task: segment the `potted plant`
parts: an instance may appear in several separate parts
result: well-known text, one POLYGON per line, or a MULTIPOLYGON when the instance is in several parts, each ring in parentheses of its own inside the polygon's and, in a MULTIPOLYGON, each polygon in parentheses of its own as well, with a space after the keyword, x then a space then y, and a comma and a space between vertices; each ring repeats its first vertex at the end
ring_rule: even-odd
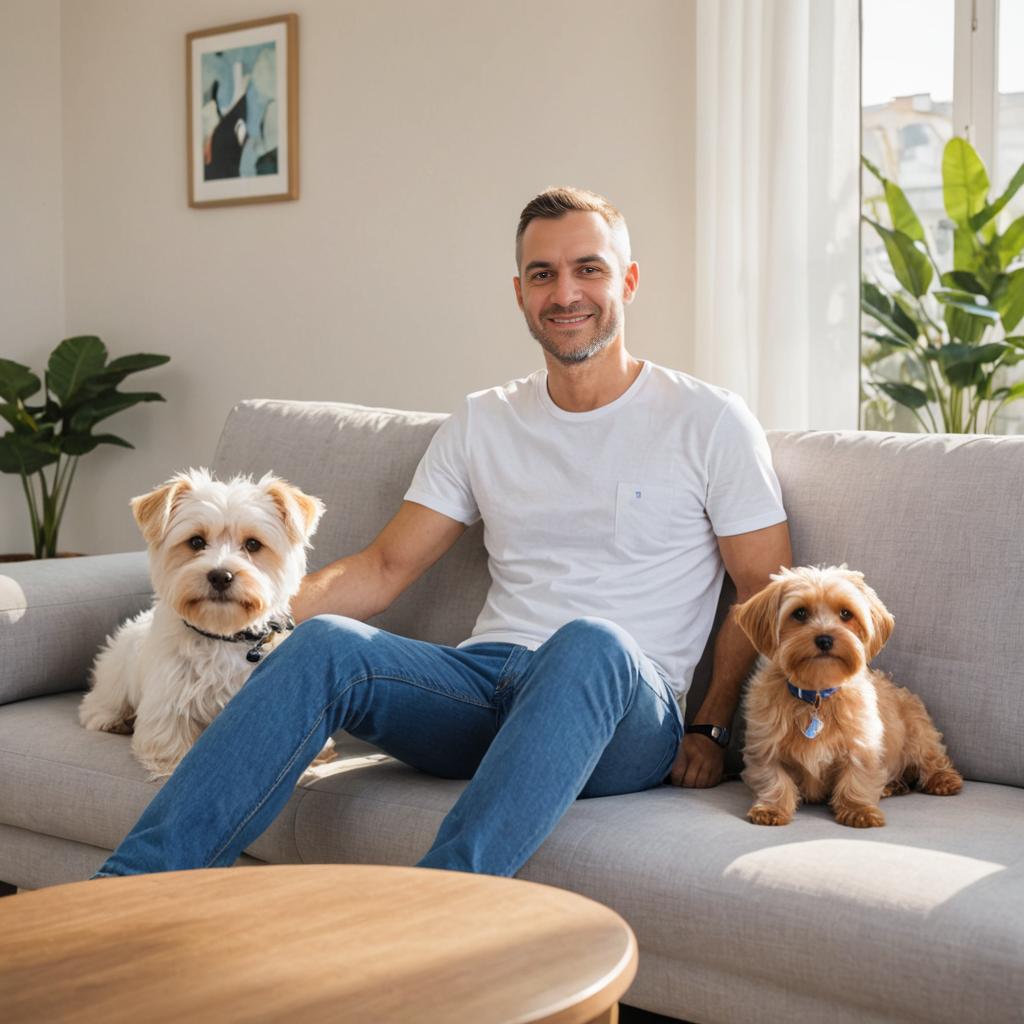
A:
POLYGON ((59 531, 79 458, 104 443, 133 448, 127 440, 112 434, 93 434, 93 428, 100 422, 140 402, 165 400, 156 392, 119 392, 116 387, 130 374, 164 364, 170 356, 137 353, 107 362, 107 348, 97 336, 78 336, 63 340, 50 355, 43 382, 27 367, 8 359, 0 359, 0 415, 11 427, 0 439, 0 471, 20 476, 30 515, 35 558, 56 557, 59 531), (42 389, 36 405, 26 403, 42 389))
POLYGON ((862 163, 882 184, 890 226, 864 215, 884 243, 895 284, 862 278, 861 307, 866 319, 862 326, 862 377, 867 401, 888 399, 911 412, 925 431, 964 433, 991 430, 998 412, 1024 396, 1024 381, 1009 381, 1004 370, 1024 360, 1024 335, 1014 333, 1024 316, 1024 217, 1018 217, 1000 234, 996 219, 1024 183, 1024 164, 1020 167, 1001 196, 989 201, 989 179, 981 158, 965 139, 954 137, 945 146, 942 165, 943 203, 953 227, 953 264, 951 270, 941 270, 921 222, 903 191, 865 157, 862 163))

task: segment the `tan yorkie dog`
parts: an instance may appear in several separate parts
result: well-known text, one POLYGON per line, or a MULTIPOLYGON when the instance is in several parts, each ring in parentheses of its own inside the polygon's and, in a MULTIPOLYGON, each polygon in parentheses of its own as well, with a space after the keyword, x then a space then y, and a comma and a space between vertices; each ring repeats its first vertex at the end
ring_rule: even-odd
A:
POLYGON ((737 622, 765 660, 752 679, 745 698, 746 732, 743 778, 756 795, 747 819, 761 825, 788 825, 799 802, 829 802, 840 825, 877 828, 886 822, 879 805, 881 798, 906 793, 915 781, 926 794, 949 795, 959 792, 963 781, 948 757, 940 735, 920 699, 868 665, 888 640, 895 621, 861 574, 843 567, 782 569, 763 590, 735 610, 737 622))

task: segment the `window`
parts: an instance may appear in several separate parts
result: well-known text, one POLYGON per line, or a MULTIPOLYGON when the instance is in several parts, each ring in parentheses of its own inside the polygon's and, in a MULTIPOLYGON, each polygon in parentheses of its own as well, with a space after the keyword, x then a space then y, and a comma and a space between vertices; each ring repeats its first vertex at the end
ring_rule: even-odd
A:
MULTIPOLYGON (((1024 0, 862 0, 862 154, 882 175, 899 185, 920 219, 935 266, 944 273, 953 267, 953 226, 945 212, 941 171, 943 150, 954 133, 968 138, 989 170, 991 199, 1002 193, 1024 159, 1024 0)), ((862 378, 861 426, 867 429, 920 431, 924 418, 869 383, 874 379, 924 389, 926 375, 899 352, 864 335, 861 348, 862 378)), ((861 231, 862 275, 894 290, 899 288, 879 233, 865 223, 861 231)), ((887 227, 890 223, 882 185, 869 168, 862 169, 862 213, 887 227)), ((1024 400, 1002 408, 989 427, 1001 433, 1024 433, 1024 400)), ((1024 212, 1023 188, 997 218, 1000 232, 1024 212)), ((1000 371, 1002 384, 1014 383, 1024 377, 1024 363, 1000 371)), ((986 429, 982 419, 976 429, 986 429)))

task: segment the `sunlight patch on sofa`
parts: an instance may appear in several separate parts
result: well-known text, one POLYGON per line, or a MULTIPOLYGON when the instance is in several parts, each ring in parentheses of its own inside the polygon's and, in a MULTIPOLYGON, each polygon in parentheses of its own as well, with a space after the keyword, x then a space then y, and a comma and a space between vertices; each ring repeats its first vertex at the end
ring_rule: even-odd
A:
POLYGON ((1005 869, 1001 864, 933 849, 858 838, 813 840, 770 847, 740 856, 725 869, 724 877, 804 897, 839 898, 859 904, 898 909, 908 912, 926 914, 982 880, 1005 869))
POLYGON ((23 589, 18 582, 9 576, 0 575, 0 623, 12 625, 19 621, 27 609, 27 598, 23 589))

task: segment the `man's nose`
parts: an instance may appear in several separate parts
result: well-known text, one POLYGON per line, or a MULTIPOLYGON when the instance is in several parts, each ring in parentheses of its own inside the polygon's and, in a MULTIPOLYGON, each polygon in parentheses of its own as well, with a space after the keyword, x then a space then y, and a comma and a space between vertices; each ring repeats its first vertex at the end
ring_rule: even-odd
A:
POLYGON ((578 281, 571 275, 561 275, 556 279, 553 301, 562 306, 569 306, 579 301, 581 297, 581 292, 578 281))

